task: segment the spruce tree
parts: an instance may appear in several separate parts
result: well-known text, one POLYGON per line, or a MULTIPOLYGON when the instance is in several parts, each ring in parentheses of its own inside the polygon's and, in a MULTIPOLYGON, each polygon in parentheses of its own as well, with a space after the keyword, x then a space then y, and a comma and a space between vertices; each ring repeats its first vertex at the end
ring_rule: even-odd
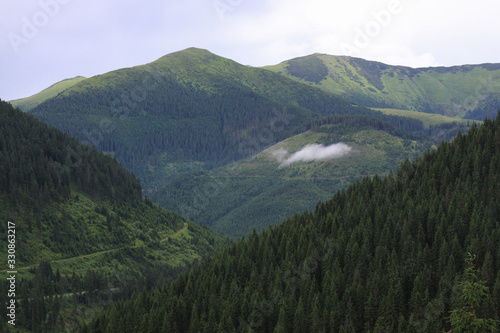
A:
POLYGON ((478 318, 477 314, 478 308, 481 302, 487 295, 488 289, 483 282, 477 279, 477 272, 479 271, 474 268, 474 261, 476 256, 469 253, 466 261, 469 265, 466 269, 466 280, 462 282, 463 288, 461 297, 464 304, 461 308, 451 311, 450 320, 452 328, 452 333, 479 333, 494 332, 496 328, 496 321, 490 318, 478 318))

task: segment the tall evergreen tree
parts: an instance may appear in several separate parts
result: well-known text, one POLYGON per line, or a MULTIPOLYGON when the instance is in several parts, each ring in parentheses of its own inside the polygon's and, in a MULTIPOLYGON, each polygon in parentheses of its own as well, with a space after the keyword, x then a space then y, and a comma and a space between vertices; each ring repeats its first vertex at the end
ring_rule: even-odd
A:
POLYGON ((493 318, 479 318, 478 315, 479 307, 484 299, 487 295, 488 289, 482 281, 478 280, 477 276, 478 272, 474 266, 475 255, 468 253, 468 257, 466 261, 468 265, 466 269, 466 280, 461 282, 463 288, 461 297, 464 304, 461 308, 453 310, 450 316, 450 320, 452 327, 452 332, 457 333, 480 333, 495 332, 498 323, 493 318))

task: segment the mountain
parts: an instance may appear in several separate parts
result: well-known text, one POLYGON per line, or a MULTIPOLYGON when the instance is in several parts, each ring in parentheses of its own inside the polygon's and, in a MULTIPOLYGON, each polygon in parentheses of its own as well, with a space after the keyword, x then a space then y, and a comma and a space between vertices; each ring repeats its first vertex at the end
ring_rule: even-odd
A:
POLYGON ((433 332, 451 331, 450 312, 459 308, 467 325, 458 330, 456 322, 453 331, 473 331, 468 328, 486 318, 500 320, 500 252, 498 246, 500 239, 500 206, 498 202, 500 183, 500 117, 471 128, 466 135, 459 133, 453 141, 447 142, 411 162, 407 160, 400 165, 398 171, 385 177, 366 177, 334 195, 329 201, 318 203, 314 211, 297 214, 259 234, 255 232, 223 252, 204 261, 189 273, 151 293, 144 292, 129 301, 114 303, 91 324, 82 328, 82 332, 166 331, 175 332, 433 332))
POLYGON ((265 68, 311 86, 319 87, 325 91, 334 93, 360 105, 369 107, 401 109, 443 114, 449 116, 482 120, 486 117, 494 118, 500 105, 500 64, 487 64, 446 67, 413 68, 401 66, 393 66, 359 58, 344 56, 335 56, 323 54, 315 54, 307 56, 296 58, 265 68))
POLYGON ((317 200, 325 200, 337 190, 357 178, 367 175, 387 173, 403 160, 455 135, 459 127, 466 129, 468 124, 453 124, 459 119, 422 113, 391 110, 374 110, 355 105, 331 92, 299 82, 268 70, 248 67, 201 49, 190 48, 163 57, 149 64, 115 71, 84 80, 34 108, 31 114, 114 157, 141 179, 145 194, 164 207, 236 238, 255 229, 260 230, 278 222, 295 211, 313 208, 317 200), (268 159, 270 147, 296 142, 293 153, 308 144, 334 143, 335 138, 357 146, 353 154, 335 161, 302 163, 283 168, 268 159), (235 168, 242 172, 236 176, 222 177, 227 184, 222 191, 212 178, 217 174, 231 174, 235 168))
POLYGON ((359 178, 376 174, 382 175, 397 167, 405 158, 412 158, 422 154, 431 143, 413 138, 382 121, 360 116, 332 116, 321 121, 311 123, 306 126, 308 130, 292 136, 266 149, 254 156, 213 170, 181 175, 165 187, 153 195, 151 199, 168 209, 190 218, 217 231, 235 238, 248 234, 255 228, 259 231, 266 229, 270 225, 276 224, 294 213, 314 208, 318 200, 327 200, 332 194, 359 178), (287 154, 289 158, 300 151, 305 152, 304 147, 320 147, 310 145, 320 145, 333 148, 346 146, 346 155, 339 154, 329 159, 322 159, 319 152, 307 159, 288 164, 284 160, 287 154))
MULTIPOLYGON (((115 71, 84 80, 38 106, 31 111, 32 115, 97 148, 114 156, 141 179, 146 194, 150 194, 166 185, 176 176, 183 173, 211 169, 258 153, 263 149, 286 138, 305 122, 332 114, 347 114, 368 115, 391 122, 398 126, 402 122, 400 118, 385 116, 379 112, 355 106, 340 97, 289 79, 267 70, 244 66, 228 59, 217 56, 205 50, 192 48, 167 55, 149 64, 115 71)), ((422 125, 415 120, 412 126, 417 127, 422 125)))
MULTIPOLYGON (((142 197, 140 181, 130 172, 124 169, 117 161, 45 124, 5 102, 0 101, 0 218, 3 222, 0 227, 2 234, 7 235, 8 221, 15 225, 15 266, 9 269, 17 271, 17 321, 22 328, 37 331, 58 331, 78 322, 78 312, 90 308, 103 307, 102 296, 108 299, 129 297, 133 292, 149 288, 165 281, 209 254, 230 244, 229 240, 193 223, 178 215, 163 209, 142 197)), ((7 270, 5 265, 1 272, 2 278, 0 303, 7 303, 7 270)), ((7 249, 7 236, 0 240, 0 246, 7 249)), ((6 328, 6 321, 2 321, 2 328, 6 328)))
POLYGON ((27 112, 29 111, 46 100, 53 97, 72 86, 86 79, 86 77, 78 76, 70 79, 66 79, 56 83, 36 94, 25 98, 9 101, 14 107, 18 107, 22 110, 27 112))

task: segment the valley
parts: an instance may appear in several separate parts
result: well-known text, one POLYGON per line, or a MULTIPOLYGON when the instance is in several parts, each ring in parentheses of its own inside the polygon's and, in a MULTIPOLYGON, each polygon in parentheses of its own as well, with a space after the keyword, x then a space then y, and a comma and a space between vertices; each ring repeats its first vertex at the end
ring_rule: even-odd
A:
MULTIPOLYGON (((66 88, 53 98, 48 99, 28 112, 38 118, 95 147, 116 159, 140 178, 144 194, 166 207, 234 237, 245 235, 255 227, 260 230, 271 224, 277 223, 293 212, 292 207, 299 211, 312 208, 317 201, 326 199, 337 190, 363 175, 386 174, 406 158, 411 158, 430 148, 442 139, 450 139, 461 129, 466 131, 472 122, 436 114, 390 109, 371 109, 356 105, 336 95, 337 91, 312 86, 266 69, 248 67, 201 49, 190 48, 163 57, 149 64, 115 71, 84 80, 66 88), (319 170, 306 175, 299 164, 290 168, 295 170, 284 175, 272 171, 273 166, 256 157, 271 146, 292 140, 306 144, 349 139, 356 143, 356 139, 339 135, 349 130, 337 124, 335 130, 322 128, 328 137, 315 133, 312 140, 306 139, 312 128, 330 122, 329 117, 342 116, 359 117, 345 121, 344 127, 373 130, 359 134, 370 146, 357 151, 358 157, 352 165, 344 164, 338 167, 327 163, 314 163, 308 167, 319 170), (198 194, 195 190, 206 185, 207 174, 222 172, 244 165, 238 178, 233 178, 223 192, 228 195, 220 206, 211 200, 212 195, 198 194), (386 133, 394 137, 391 143, 380 142, 378 158, 370 157, 377 142, 386 133), (193 200, 207 200, 194 214, 187 214, 193 200), (264 202, 270 203, 266 217, 255 215, 264 202), (308 194, 295 205, 289 205, 301 191, 308 194), (212 212, 207 212, 213 204, 218 207, 212 212), (243 215, 247 223, 240 229, 243 215), (226 226, 232 223, 231 232, 226 226), (242 162, 252 158, 252 163, 242 162)), ((316 55, 302 60, 293 60, 295 70, 312 77, 324 65, 316 55)), ((362 73, 366 82, 376 80, 365 69, 383 65, 364 61, 362 73)))
POLYGON ((194 331, 333 332, 431 332, 456 330, 463 326, 468 333, 476 324, 482 332, 495 331, 498 321, 500 292, 499 251, 495 244, 500 236, 498 220, 498 175, 499 144, 500 118, 485 121, 480 128, 474 125, 466 135, 459 134, 450 142, 443 142, 435 151, 428 151, 411 162, 407 160, 401 164, 396 172, 384 177, 365 177, 333 195, 330 200, 318 202, 314 210, 291 216, 282 223, 260 233, 254 232, 184 276, 156 293, 143 293, 124 303, 112 304, 108 310, 90 325, 83 326, 82 331, 99 331, 106 327, 116 332, 124 331, 127 313, 137 313, 143 318, 142 322, 130 322, 134 330, 194 331), (475 288, 471 292, 481 303, 465 299, 461 302, 453 295, 466 295, 471 285, 486 292, 480 294, 475 288))
MULTIPOLYGON (((315 54, 260 68, 246 66, 203 49, 190 48, 163 56, 152 62, 87 78, 79 76, 55 84, 36 95, 8 103, 0 100, 0 219, 15 222, 22 240, 16 248, 20 291, 17 319, 25 330, 98 332, 103 331, 230 331, 303 332, 314 326, 314 332, 423 332, 450 329, 447 316, 460 302, 448 300, 466 278, 464 259, 468 251, 479 257, 475 263, 488 290, 480 315, 498 319, 500 289, 498 235, 497 173, 499 120, 484 120, 498 116, 500 65, 492 64, 423 68, 393 66, 357 58, 315 54), (440 309, 428 316, 429 306, 440 309), (143 319, 131 320, 132 312, 143 319)), ((0 291, 0 302, 7 302, 4 282, 0 291)))
POLYGON ((326 200, 334 193, 352 182, 365 176, 382 175, 394 170, 406 158, 413 158, 423 153, 429 144, 401 138, 397 134, 375 129, 380 124, 362 125, 362 119, 348 119, 338 118, 336 124, 323 125, 284 140, 254 156, 213 170, 178 177, 168 186, 151 197, 161 205, 208 226, 218 231, 236 238, 249 233, 255 228, 259 231, 266 229, 268 225, 278 223, 294 213, 314 208, 318 200, 326 200), (287 149, 291 155, 309 144, 317 144, 330 145, 341 141, 353 149, 344 156, 327 160, 294 163, 283 167, 274 155, 278 150, 287 149))

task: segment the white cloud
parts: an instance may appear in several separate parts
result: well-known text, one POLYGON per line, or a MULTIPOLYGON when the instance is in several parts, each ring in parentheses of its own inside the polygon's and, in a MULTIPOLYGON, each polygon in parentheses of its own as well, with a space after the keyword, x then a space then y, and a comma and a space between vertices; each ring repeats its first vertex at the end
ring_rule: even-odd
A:
POLYGON ((280 163, 280 167, 284 167, 294 163, 316 161, 324 161, 342 157, 350 152, 353 149, 344 143, 338 143, 327 146, 319 144, 311 144, 307 145, 301 150, 291 154, 286 150, 282 148, 272 152, 272 156, 280 163))

